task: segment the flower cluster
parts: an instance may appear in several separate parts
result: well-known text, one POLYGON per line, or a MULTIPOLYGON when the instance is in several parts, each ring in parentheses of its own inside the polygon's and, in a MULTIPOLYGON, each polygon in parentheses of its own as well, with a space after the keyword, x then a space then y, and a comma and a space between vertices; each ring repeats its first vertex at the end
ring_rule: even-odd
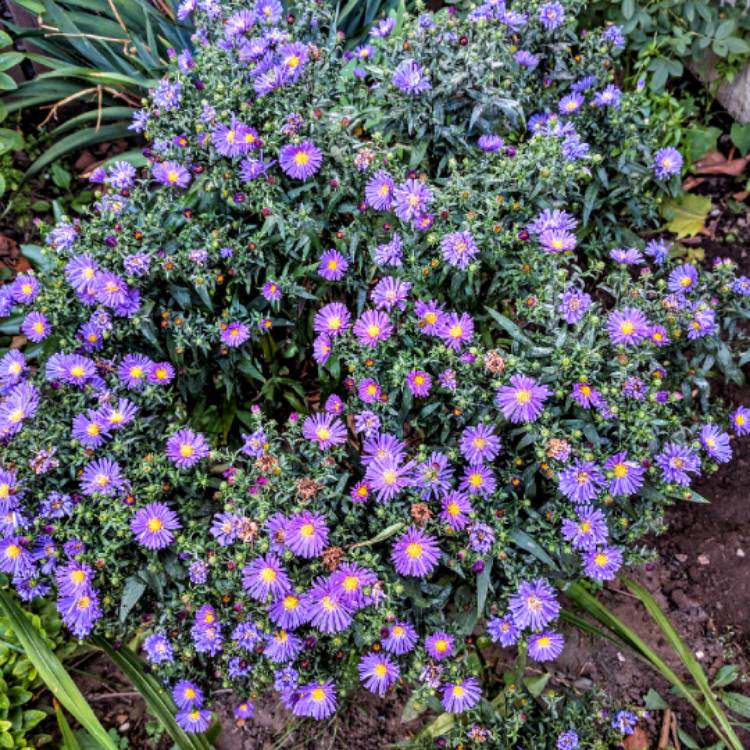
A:
MULTIPOLYGON (((732 438, 750 433, 750 408, 726 409, 710 400, 710 377, 742 375, 733 352, 749 314, 750 281, 722 259, 711 270, 670 258, 669 240, 654 233, 658 190, 675 188, 682 158, 672 148, 661 149, 642 92, 618 89, 610 69, 623 39, 614 26, 576 40, 570 24, 578 3, 484 4, 462 16, 454 11, 382 19, 359 48, 345 51, 317 3, 183 1, 178 15, 196 17, 195 49, 175 52, 171 75, 158 83, 132 125, 147 140, 145 171, 121 161, 93 172, 99 200, 85 222, 62 221, 48 233, 44 272, 23 274, 0 288, 0 316, 13 315, 27 344, 0 357, 0 565, 24 599, 53 595, 65 623, 78 638, 94 631, 127 640, 140 628, 146 657, 172 690, 182 727, 200 732, 209 724, 211 688, 231 684, 243 698, 236 717, 251 718, 254 696, 272 687, 295 716, 323 719, 359 684, 380 697, 407 683, 423 706, 436 695, 445 711, 471 714, 482 700, 481 676, 471 653, 477 628, 506 649, 522 643, 537 662, 556 658, 564 644, 552 580, 609 581, 621 566, 643 559, 642 536, 663 529, 663 510, 674 499, 697 499, 690 482, 732 458, 732 438), (641 241, 625 225, 651 233, 641 241)), ((576 747, 575 731, 562 727, 561 747, 576 747)))

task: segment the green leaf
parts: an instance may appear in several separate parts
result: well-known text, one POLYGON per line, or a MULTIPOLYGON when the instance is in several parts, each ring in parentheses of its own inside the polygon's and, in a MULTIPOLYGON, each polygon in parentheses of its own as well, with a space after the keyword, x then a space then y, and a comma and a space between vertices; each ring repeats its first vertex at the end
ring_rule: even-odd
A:
POLYGON ((650 688, 643 698, 645 708, 652 711, 657 710, 665 710, 669 706, 655 689, 650 688))
POLYGON ((7 74, 3 72, 0 72, 0 90, 10 91, 18 88, 18 86, 14 80, 7 74))
POLYGON ((81 750, 81 747, 73 733, 69 724, 58 702, 55 700, 54 707, 59 729, 61 734, 62 742, 61 750, 81 750))
POLYGON ((0 609, 8 620, 11 628, 24 649, 26 655, 33 664, 42 680, 53 695, 99 743, 103 750, 118 750, 62 664, 9 592, 0 590, 0 609))
POLYGON ((96 635, 92 641, 101 648, 125 675, 144 699, 150 711, 159 722, 179 750, 210 750, 210 745, 203 734, 189 734, 183 731, 175 719, 176 708, 169 694, 153 675, 145 673, 142 662, 127 646, 116 650, 106 639, 96 635))
POLYGON ((511 540, 515 545, 528 552, 545 564, 552 570, 557 570, 558 566, 549 554, 530 536, 524 531, 518 529, 510 532, 509 536, 511 540))
POLYGON ((750 697, 734 692, 727 692, 725 691, 720 694, 721 701, 733 712, 745 718, 750 718, 750 697))
POLYGON ((735 122, 731 128, 730 135, 732 143, 735 145, 743 157, 750 151, 750 123, 746 124, 735 122))
POLYGON ((718 137, 720 136, 722 131, 716 127, 707 127, 693 126, 686 131, 685 140, 686 148, 688 159, 692 162, 698 161, 707 155, 711 151, 716 150, 718 137))
POLYGON ((677 239, 694 236, 704 228, 706 219, 711 208, 712 203, 710 197, 691 194, 687 194, 677 199, 669 202, 664 205, 662 210, 667 220, 666 228, 675 234, 677 239))
POLYGON ((4 31, 0 29, 0 48, 4 48, 12 44, 12 38, 4 31))
POLYGON ((541 675, 535 675, 524 678, 523 682, 528 691, 530 692, 533 697, 538 698, 543 692, 551 677, 551 673, 545 673, 541 675))
POLYGON ((24 58, 24 54, 20 52, 12 51, 14 52, 0 53, 0 71, 4 71, 9 69, 21 62, 24 58))
POLYGON ((718 671, 712 683, 712 687, 717 688, 724 687, 736 681, 740 675, 740 671, 738 666, 733 664, 723 665, 718 671))
POLYGON ((736 21, 733 19, 728 19, 719 24, 714 35, 717 40, 724 40, 731 36, 736 27, 736 21))
POLYGON ((119 138, 131 136, 127 123, 119 123, 101 127, 98 130, 94 127, 83 129, 66 136, 58 141, 37 158, 28 169, 24 175, 24 179, 36 174, 49 164, 68 152, 88 147, 94 144, 119 138))
POLYGON ((43 272, 49 272, 53 270, 57 264, 54 255, 48 250, 38 245, 32 244, 22 244, 20 247, 22 255, 29 261, 36 270, 43 272))
POLYGON ((145 583, 138 578, 131 576, 126 580, 120 604, 119 613, 119 619, 121 623, 124 623, 130 613, 145 591, 146 587, 145 583))
POLYGON ((394 535, 404 526, 404 522, 397 522, 387 527, 370 539, 350 545, 348 549, 352 549, 365 546, 371 546, 387 539, 394 535))

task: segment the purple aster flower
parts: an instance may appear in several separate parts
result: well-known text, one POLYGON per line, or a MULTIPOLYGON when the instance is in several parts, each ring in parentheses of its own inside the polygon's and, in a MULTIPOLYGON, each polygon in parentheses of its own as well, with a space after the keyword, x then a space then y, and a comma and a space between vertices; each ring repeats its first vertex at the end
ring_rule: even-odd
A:
POLYGON ((382 698, 390 686, 400 678, 400 666, 386 655, 381 653, 371 653, 364 656, 359 662, 358 669, 360 680, 366 689, 382 698))
POLYGON ((118 430, 123 428, 128 424, 133 421, 138 411, 138 407, 132 402, 124 398, 120 398, 116 404, 105 404, 99 409, 98 414, 105 425, 110 429, 118 430))
POLYGON ((431 189, 421 181, 414 179, 409 179, 394 189, 393 195, 395 212, 398 218, 405 222, 412 222, 418 219, 425 211, 433 196, 431 189))
POLYGON ((117 370, 118 377, 120 378, 128 389, 138 389, 146 383, 153 364, 151 360, 143 355, 135 354, 129 354, 124 357, 117 370))
POLYGON ((609 492, 615 497, 636 494, 643 485, 645 469, 636 462, 628 458, 627 452, 622 452, 613 456, 605 463, 604 468, 610 478, 609 492))
POLYGON ((716 328, 715 317, 715 312, 712 308, 704 306, 699 306, 688 325, 688 339, 692 340, 715 333, 716 328))
POLYGON ((558 109, 561 115, 569 115, 574 113, 581 109, 585 102, 583 95, 577 92, 575 92, 563 97, 559 102, 558 109))
POLYGON ((174 716, 178 724, 185 732, 192 733, 198 733, 205 732, 210 726, 213 714, 211 710, 195 707, 182 709, 174 716))
POLYGON ((479 148, 487 153, 493 153, 498 151, 504 147, 505 143, 503 138, 496 134, 484 134, 479 137, 477 141, 479 148))
POLYGON ((660 265, 664 263, 668 257, 672 244, 663 240, 655 239, 649 241, 646 245, 644 253, 653 258, 655 264, 660 265))
POLYGON ((343 413, 344 407, 344 402, 337 394, 332 394, 325 400, 324 408, 327 413, 339 415, 339 414, 343 413))
POLYGON ((379 431, 381 424, 380 418, 373 412, 369 410, 366 410, 354 415, 354 428, 356 433, 358 434, 362 433, 368 436, 374 435, 379 431))
POLYGON ((626 307, 622 311, 616 310, 610 313, 607 326, 610 339, 614 345, 635 346, 643 339, 647 337, 650 329, 649 323, 645 315, 638 308, 626 307))
POLYGON ((440 557, 440 551, 436 539, 415 526, 411 526, 392 546, 391 559, 398 573, 405 576, 427 577, 437 567, 440 557))
POLYGON ((177 161, 169 161, 156 163, 152 170, 153 178, 165 186, 183 189, 187 188, 191 180, 191 176, 187 169, 177 161))
POLYGON ((32 555, 26 548, 24 538, 16 536, 10 536, 0 540, 0 571, 6 573, 19 577, 23 577, 30 576, 34 570, 34 563, 32 555))
POLYGON ((605 482, 604 475, 593 461, 578 461, 560 472, 558 477, 559 489, 567 498, 576 503, 586 503, 595 499, 605 482))
POLYGON ((378 245, 374 254, 375 263, 381 266, 389 266, 398 267, 402 265, 402 240, 399 234, 395 233, 389 242, 378 245))
POLYGON ((437 302, 433 300, 426 301, 418 300, 415 304, 414 312, 418 319, 418 325, 422 332, 428 335, 437 335, 441 326, 445 319, 445 314, 441 305, 437 302))
POLYGON ((346 442, 347 434, 346 428, 342 421, 331 414, 320 412, 307 417, 303 423, 302 434, 308 440, 316 443, 321 450, 326 450, 334 446, 340 445, 346 442))
POLYGON ((454 530, 460 530, 466 527, 469 521, 469 515, 474 511, 470 501, 467 496, 459 492, 448 492, 441 498, 441 506, 442 510, 439 516, 440 521, 447 524, 454 530))
POLYGON ((700 432, 700 441, 706 453, 718 463, 726 463, 730 461, 732 457, 732 451, 728 433, 722 431, 715 425, 710 424, 704 426, 700 432))
POLYGON ((72 426, 72 438, 78 440, 85 448, 95 449, 103 445, 110 435, 109 426, 98 412, 90 410, 85 414, 79 414, 75 416, 72 426))
POLYGON ((743 275, 736 278, 732 283, 731 290, 737 294, 744 297, 750 296, 750 278, 743 275))
POLYGON ((466 270, 473 259, 479 252, 478 248, 472 234, 467 231, 460 231, 447 234, 441 239, 441 247, 443 259, 450 265, 458 268, 462 270, 466 270))
POLYGON ((652 325, 649 331, 649 338, 654 345, 660 347, 667 346, 672 342, 665 327, 660 325, 652 325))
POLYGON ((107 180, 111 186, 119 190, 130 188, 135 184, 136 170, 134 166, 128 162, 124 161, 117 161, 111 165, 107 176, 107 180))
POLYGON ((541 246, 544 252, 556 254, 572 250, 576 247, 577 241, 576 235, 564 229, 548 229, 541 233, 539 240, 541 246))
POLYGON ((517 374, 510 377, 510 384, 500 387, 496 395, 496 404, 501 410, 505 418, 515 424, 520 423, 527 423, 536 421, 542 413, 544 404, 550 393, 548 387, 544 385, 538 385, 537 381, 524 375, 517 374))
POLYGON ((477 465, 470 465, 465 468, 463 476, 460 483, 460 489, 473 495, 489 496, 496 490, 496 480, 492 470, 481 464, 477 465))
POLYGON ((331 577, 331 582, 340 594, 346 605, 355 609, 360 609, 368 604, 368 598, 365 594, 365 588, 373 586, 378 580, 377 576, 371 569, 361 567, 355 563, 348 563, 339 567, 331 577))
POLYGON ((450 489, 454 471, 447 456, 438 452, 432 452, 427 460, 420 464, 417 469, 416 484, 422 485, 421 497, 426 500, 433 497, 438 498, 450 489))
POLYGON ((64 624, 77 638, 82 639, 89 635, 98 619, 102 616, 98 595, 93 590, 77 596, 62 596, 57 601, 57 609, 61 616, 64 624))
POLYGON ((668 280, 668 286, 669 290, 675 293, 684 293, 693 290, 698 281, 698 271, 692 264, 682 264, 674 269, 670 274, 668 280))
POLYGON ((467 677, 452 683, 446 683, 442 689, 441 696, 441 702, 446 711, 450 713, 461 713, 476 706, 481 698, 481 689, 477 680, 471 677, 467 677))
POLYGON ((369 488, 376 493, 377 502, 390 502, 404 489, 414 485, 413 462, 402 464, 399 456, 386 455, 382 457, 378 457, 368 464, 365 479, 369 488))
POLYGON ((48 320, 44 314, 37 311, 33 311, 26 316, 20 327, 21 332, 33 343, 38 343, 44 340, 50 333, 52 329, 48 320))
POLYGON ((575 549, 582 550, 590 550, 606 543, 608 535, 608 529, 605 517, 601 510, 586 505, 578 507, 576 511, 579 520, 563 519, 561 533, 566 540, 570 541, 575 549))
POLYGON ((305 605, 311 626, 323 633, 337 633, 346 630, 352 622, 353 616, 353 609, 346 601, 338 587, 332 580, 319 577, 305 597, 305 605))
POLYGON ((173 660, 173 651, 172 644, 164 634, 160 633, 153 633, 144 640, 142 647, 148 661, 153 664, 160 665, 158 664, 171 663, 173 660))
POLYGON ((598 107, 612 107, 616 109, 620 107, 622 92, 618 87, 612 84, 608 84, 605 88, 594 95, 593 104, 598 107))
POLYGON ((730 416, 731 424, 736 434, 740 436, 747 435, 750 431, 750 409, 740 405, 730 416))
POLYGON ((234 718, 239 721, 245 721, 251 719, 255 712, 255 707, 251 700, 245 700, 236 706, 234 710, 234 718))
POLYGON ((655 458, 655 462, 662 472, 663 482, 674 483, 687 487, 691 482, 690 473, 700 475, 700 459, 690 447, 671 442, 666 444, 663 449, 655 458))
POLYGON ((524 581, 520 583, 517 592, 509 599, 509 610, 517 627, 522 630, 527 628, 538 631, 557 618, 560 610, 560 606, 554 590, 545 579, 540 578, 533 582, 524 581))
POLYGON ((384 649, 389 653, 399 656, 408 653, 413 650, 417 642, 418 638, 416 631, 410 623, 402 622, 395 622, 387 628, 387 634, 381 641, 384 649))
POLYGON ((167 456, 178 468, 186 469, 194 466, 209 455, 209 447, 202 433, 196 433, 189 429, 182 429, 173 434, 167 441, 165 451, 167 456))
POLYGON ((550 661, 556 659, 562 652, 565 642, 563 635, 554 631, 544 631, 530 636, 528 642, 528 653, 530 657, 536 661, 541 662, 550 661))
POLYGON ((556 746, 557 750, 576 750, 579 745, 579 741, 577 733, 573 730, 566 730, 559 735, 557 739, 556 746))
POLYGON ((380 20, 370 31, 370 36, 377 38, 387 38, 392 32, 396 24, 395 18, 390 16, 380 20))
POLYGON ((526 228, 531 234, 540 235, 547 231, 573 231, 577 226, 577 221, 575 217, 566 211, 557 209, 543 209, 526 228))
POLYGON ((654 173, 657 179, 665 179, 671 176, 681 174, 683 163, 683 158, 679 151, 672 147, 667 147, 658 150, 655 155, 653 167, 654 173))
POLYGON ((372 175, 367 182, 365 188, 365 200, 370 207, 377 211, 387 211, 391 208, 395 186, 395 183, 390 173, 384 170, 379 170, 372 175))
POLYGON ((592 300, 589 294, 577 289, 570 289, 562 294, 558 311, 562 318, 569 324, 574 324, 580 322, 591 305, 592 300))
POLYGON ((610 546, 586 551, 583 555, 584 569, 584 574, 590 578, 600 581, 610 580, 614 579, 616 573, 622 565, 623 557, 619 548, 610 546))
POLYGON ((55 226, 47 237, 45 242, 58 252, 68 251, 72 248, 76 241, 78 236, 78 231, 76 225, 64 222, 61 222, 55 226))
POLYGON ((500 643, 502 647, 506 648, 514 645, 518 642, 519 632, 511 615, 507 614, 502 617, 495 617, 489 620, 487 624, 487 631, 494 643, 500 643))
POLYGON ((378 459, 389 457, 401 462, 405 455, 405 448, 404 444, 392 435, 385 433, 366 439, 363 446, 362 455, 362 464, 367 465, 378 459))
POLYGON ((202 705, 203 701, 203 692, 196 684, 188 680, 180 680, 174 686, 171 693, 174 701, 178 708, 183 709, 202 705))
POLYGON ((551 31, 556 29, 565 23, 565 11, 563 5, 559 2, 547 2, 539 8, 538 17, 539 21, 546 30, 551 31))
POLYGON ((486 524, 478 522, 474 522, 468 526, 469 544, 469 548, 473 551, 481 555, 486 555, 491 551, 496 539, 494 531, 492 527, 486 524))
MULTIPOLYGON (((93 589, 91 585, 94 575, 92 568, 86 564, 73 561, 69 561, 64 565, 57 568, 55 572, 55 581, 62 596, 77 596, 93 589)), ((47 550, 45 549, 43 554, 47 555, 47 550)))
POLYGON ((432 380, 429 374, 421 370, 412 370, 406 375, 408 388, 415 397, 424 397, 428 396, 432 385, 432 380))
POLYGON ((430 657, 439 661, 449 658, 453 655, 455 647, 455 640, 453 636, 443 631, 438 631, 428 636, 425 640, 425 649, 430 657))
POLYGON ((438 328, 438 335, 445 345, 454 351, 459 351, 463 345, 468 343, 473 339, 474 331, 474 322, 472 317, 467 313, 458 314, 454 312, 445 314, 438 328))
POLYGON ((276 162, 274 161, 264 161, 262 157, 251 156, 244 159, 240 162, 238 175, 245 182, 251 182, 265 175, 268 171, 276 162))
POLYGON ((326 682, 316 682, 301 686, 297 690, 296 698, 292 710, 293 714, 297 716, 309 717, 318 720, 327 718, 335 713, 337 705, 335 686, 331 680, 326 682))
POLYGON ((374 310, 366 310, 358 320, 354 324, 353 331, 359 342, 366 346, 375 347, 380 341, 387 340, 393 334, 393 327, 389 317, 385 312, 374 310))
POLYGON ((412 59, 408 59, 400 63, 393 73, 392 80, 393 85, 403 92, 410 95, 419 95, 432 88, 430 77, 425 73, 424 68, 412 59))
POLYGON ((15 303, 26 304, 33 302, 38 295, 40 286, 36 277, 29 274, 20 274, 13 282, 10 287, 10 294, 15 303))
POLYGON ((286 545, 296 555, 309 559, 319 556, 328 544, 329 529, 323 516, 307 511, 303 512, 291 517, 286 529, 286 545))
POLYGON ((268 280, 262 287, 261 293, 264 298, 269 301, 277 301, 281 299, 282 293, 281 287, 277 282, 268 280))
POLYGON ((336 302, 327 304, 316 313, 313 325, 315 332, 329 336, 333 338, 341 334, 348 329, 350 320, 350 315, 348 310, 344 304, 336 302))
POLYGON ((529 51, 525 50, 517 50, 514 54, 514 58, 517 63, 523 67, 534 68, 540 63, 540 56, 529 51))
POLYGON ((366 378, 361 380, 357 386, 357 392, 361 400, 366 404, 374 403, 380 399, 382 392, 380 385, 373 378, 366 378))
POLYGON ((124 487, 125 479, 122 475, 119 464, 108 458, 102 458, 88 464, 83 471, 80 482, 81 491, 84 495, 91 496, 97 494, 108 497, 116 493, 124 487))
POLYGON ((611 726, 618 731, 627 736, 632 735, 638 720, 636 715, 629 711, 621 710, 615 716, 612 721, 611 726))
POLYGON ((629 248, 615 248, 610 251, 610 257, 617 262, 623 265, 641 265, 644 261, 641 251, 636 248, 633 247, 629 248))
POLYGON ((501 439, 494 434, 494 429, 491 425, 481 424, 474 427, 470 426, 465 429, 460 441, 460 450, 464 457, 473 464, 480 464, 493 461, 501 449, 501 439))
POLYGON ((182 528, 176 514, 167 506, 162 503, 157 502, 149 504, 138 510, 131 521, 131 529, 137 540, 144 547, 154 550, 168 547, 174 540, 173 531, 182 528))
POLYGON ((0 391, 9 385, 14 385, 21 381, 27 369, 26 359, 22 352, 16 349, 12 349, 0 358, 0 391))
POLYGON ((314 175, 320 170, 323 159, 322 151, 311 141, 304 141, 298 144, 288 144, 282 147, 279 153, 279 163, 282 170, 286 174, 294 179, 305 181, 314 175))
POLYGON ((411 284, 396 277, 389 276, 383 278, 376 284, 371 293, 371 299, 377 309, 391 310, 392 308, 397 307, 403 311, 405 309, 411 284))
POLYGON ((348 268, 349 264, 347 260, 340 252, 335 249, 330 249, 321 256, 318 270, 318 274, 323 278, 329 281, 338 281, 344 277, 348 268))
POLYGON ((276 626, 284 630, 293 631, 301 625, 309 620, 309 614, 307 604, 295 593, 289 591, 275 599, 268 609, 269 618, 276 626))
POLYGON ((576 401, 576 403, 585 409, 589 409, 602 403, 602 398, 599 392, 587 382, 579 382, 574 384, 571 393, 572 398, 576 401))

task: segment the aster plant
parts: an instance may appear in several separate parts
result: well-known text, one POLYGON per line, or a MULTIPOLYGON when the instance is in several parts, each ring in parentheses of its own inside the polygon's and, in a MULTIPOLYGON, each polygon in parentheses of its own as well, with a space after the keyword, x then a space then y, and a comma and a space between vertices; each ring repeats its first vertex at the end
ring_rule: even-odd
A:
POLYGON ((22 598, 53 596, 64 622, 78 638, 95 633, 126 641, 137 635, 155 674, 171 687, 183 729, 200 733, 210 724, 212 692, 219 686, 236 688, 238 720, 251 719, 257 694, 273 688, 293 715, 324 720, 359 685, 382 697, 408 684, 415 704, 469 715, 484 706, 475 635, 544 663, 561 654, 559 588, 584 577, 596 587, 647 556, 642 537, 664 529, 663 511, 671 502, 699 499, 689 485, 731 459, 733 438, 750 432, 750 409, 711 400, 710 377, 742 378, 738 356, 750 284, 728 260, 707 269, 670 260, 670 240, 655 233, 656 195, 677 188, 680 159, 661 150, 641 92, 616 89, 610 70, 622 37, 611 27, 577 40, 570 24, 580 3, 483 4, 464 16, 452 12, 383 18, 362 47, 346 53, 323 9, 313 4, 184 1, 179 12, 196 20, 195 52, 182 52, 132 124, 147 139, 148 168, 139 173, 122 163, 93 173, 100 192, 94 212, 81 222, 62 221, 47 234, 48 269, 0 287, 0 316, 13 315, 28 343, 0 358, 1 508, 0 571, 10 576, 22 598))

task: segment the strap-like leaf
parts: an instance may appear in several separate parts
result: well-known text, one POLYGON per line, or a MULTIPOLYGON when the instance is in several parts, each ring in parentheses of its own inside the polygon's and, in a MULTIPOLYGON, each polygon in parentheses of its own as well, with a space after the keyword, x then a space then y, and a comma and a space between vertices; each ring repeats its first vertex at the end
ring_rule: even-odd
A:
POLYGON ((51 693, 86 730, 99 744, 103 750, 117 750, 116 746, 99 721, 88 703, 58 658, 48 645, 9 592, 0 590, 0 609, 7 618, 14 633, 23 647, 26 655, 51 693))

